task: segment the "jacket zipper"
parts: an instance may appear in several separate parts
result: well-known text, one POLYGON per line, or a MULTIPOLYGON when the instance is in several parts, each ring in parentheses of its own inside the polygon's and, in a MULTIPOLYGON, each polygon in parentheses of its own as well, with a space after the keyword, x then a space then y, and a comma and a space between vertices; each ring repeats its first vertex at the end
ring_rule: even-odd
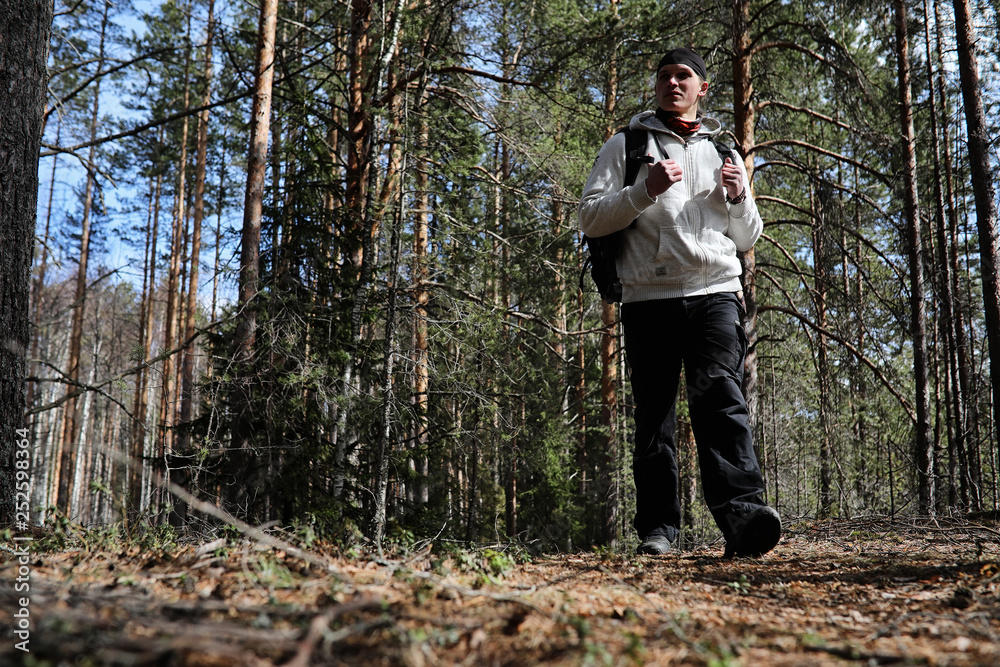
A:
MULTIPOLYGON (((708 269, 709 259, 708 252, 704 249, 700 240, 700 230, 703 225, 701 213, 697 217, 697 227, 692 229, 693 233, 692 241, 694 245, 698 250, 700 262, 702 266, 702 284, 703 288, 707 288, 708 282, 708 269)), ((688 198, 689 202, 694 200, 695 169, 693 151, 691 150, 692 142, 685 139, 683 140, 685 159, 685 173, 690 174, 690 178, 687 179, 688 198)))

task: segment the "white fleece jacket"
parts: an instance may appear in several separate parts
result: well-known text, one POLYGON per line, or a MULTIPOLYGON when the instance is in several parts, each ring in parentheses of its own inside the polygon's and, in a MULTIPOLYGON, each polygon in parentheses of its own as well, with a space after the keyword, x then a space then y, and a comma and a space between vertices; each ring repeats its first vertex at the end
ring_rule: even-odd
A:
MULTIPOLYGON (((736 252, 749 250, 761 234, 763 223, 751 195, 742 204, 728 205, 720 178, 722 161, 710 137, 721 133, 721 123, 712 117, 701 117, 701 129, 686 140, 666 129, 653 112, 643 112, 630 119, 630 129, 647 129, 647 152, 657 160, 672 159, 682 166, 682 179, 655 198, 648 197, 645 187, 647 165, 641 166, 634 185, 623 188, 625 168, 625 136, 617 133, 602 147, 586 183, 578 211, 581 228, 588 236, 599 237, 627 227, 636 219, 636 226, 626 231, 617 266, 623 289, 623 303, 739 291, 742 268, 736 252)), ((737 159, 740 170, 744 169, 743 163, 737 159)))

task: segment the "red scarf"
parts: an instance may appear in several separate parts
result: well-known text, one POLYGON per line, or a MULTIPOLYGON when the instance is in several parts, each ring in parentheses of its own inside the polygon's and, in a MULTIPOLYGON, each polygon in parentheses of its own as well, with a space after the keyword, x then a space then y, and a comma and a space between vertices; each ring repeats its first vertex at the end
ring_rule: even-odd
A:
POLYGON ((656 116, 667 128, 680 136, 687 136, 696 132, 700 129, 700 120, 689 121, 674 115, 669 114, 661 109, 656 109, 656 116))

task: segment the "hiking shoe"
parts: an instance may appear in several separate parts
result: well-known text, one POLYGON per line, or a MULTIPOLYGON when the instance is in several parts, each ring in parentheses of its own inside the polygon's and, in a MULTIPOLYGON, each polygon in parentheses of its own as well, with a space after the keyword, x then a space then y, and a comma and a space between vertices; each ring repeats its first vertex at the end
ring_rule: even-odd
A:
POLYGON ((673 544, 666 536, 657 534, 644 538, 637 549, 637 554, 660 555, 670 553, 673 549, 673 544))
POLYGON ((779 541, 781 534, 781 522, 779 514, 773 508, 766 506, 761 506, 742 519, 740 528, 735 531, 734 536, 727 543, 723 558, 742 557, 758 557, 772 550, 779 541))

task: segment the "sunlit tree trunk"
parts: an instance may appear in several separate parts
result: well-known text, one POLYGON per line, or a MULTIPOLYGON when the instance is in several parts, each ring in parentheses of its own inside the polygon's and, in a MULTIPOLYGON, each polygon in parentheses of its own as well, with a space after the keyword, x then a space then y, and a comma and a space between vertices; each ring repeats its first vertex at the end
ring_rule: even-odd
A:
MULTIPOLYGON (((512 149, 504 139, 499 146, 500 158, 496 177, 497 229, 499 237, 497 251, 500 258, 500 284, 497 296, 497 305, 502 313, 509 313, 511 305, 511 284, 512 258, 510 248, 510 205, 505 186, 510 181, 512 173, 511 160, 512 149)), ((508 536, 516 534, 516 497, 517 439, 516 435, 510 440, 494 439, 501 465, 502 485, 504 492, 504 511, 505 529, 508 536)), ((500 431, 499 419, 501 414, 506 414, 515 433, 517 428, 515 424, 517 418, 513 403, 515 399, 511 396, 503 400, 498 397, 494 419, 496 426, 495 433, 500 431)), ((505 315, 503 327, 504 340, 510 342, 512 335, 509 320, 505 315)), ((509 89, 504 96, 509 96, 509 89)))
MULTIPOLYGON (((618 430, 617 426, 618 404, 618 358, 619 330, 616 304, 601 300, 601 319, 603 327, 600 340, 601 378, 601 422, 605 429, 598 437, 597 451, 601 452, 598 479, 600 489, 598 501, 601 513, 600 542, 613 547, 619 538, 618 529, 617 466, 618 430)), ((604 93, 604 118, 610 123, 615 113, 619 81, 618 69, 615 54, 611 54, 604 93)), ((610 124, 605 127, 604 140, 609 140, 615 130, 610 124)), ((612 3, 613 12, 617 18, 618 4, 612 3)))
MULTIPOLYGON (((259 261, 261 225, 274 70, 275 43, 278 0, 263 0, 260 6, 255 72, 255 84, 251 118, 244 211, 241 244, 238 292, 239 315, 237 320, 235 361, 243 366, 252 359, 257 324, 255 302, 259 287, 259 261)), ((236 470, 240 470, 251 444, 250 403, 252 378, 240 377, 236 380, 234 398, 234 416, 230 454, 237 457, 236 470)), ((235 496, 240 497, 246 489, 235 489, 235 496)))
MULTIPOLYGON (((208 132, 209 110, 205 109, 198 115, 198 127, 194 197, 194 207, 191 234, 188 287, 184 312, 184 341, 191 340, 195 333, 200 262, 201 236, 205 207, 205 188, 207 165, 208 132)), ((194 390, 194 352, 193 347, 183 352, 181 375, 182 386, 181 391, 180 422, 186 425, 191 421, 194 390)), ((208 10, 207 29, 204 59, 204 86, 202 105, 207 106, 211 101, 213 75, 212 56, 212 47, 214 32, 214 0, 210 0, 208 10)), ((178 441, 178 449, 183 454, 189 454, 190 440, 189 430, 186 426, 178 441)))
MULTIPOLYGON (((428 318, 428 305, 430 301, 430 294, 427 284, 429 277, 428 261, 430 193, 428 192, 429 170, 433 168, 429 160, 418 158, 414 175, 415 184, 413 227, 413 248, 412 271, 414 287, 414 307, 412 316, 413 344, 412 349, 414 426, 413 441, 415 446, 414 467, 418 476, 415 500, 422 505, 429 501, 427 447, 429 422, 428 418, 430 369, 428 318)), ((425 119, 420 119, 418 153, 423 156, 429 148, 430 137, 428 124, 425 119)))
MULTIPOLYGON (((390 245, 389 288, 385 330, 385 358, 382 381, 383 406, 380 441, 376 449, 375 467, 376 471, 374 504, 372 519, 372 536, 380 549, 385 527, 388 480, 388 467, 394 447, 392 437, 394 427, 393 410, 392 379, 395 356, 396 283, 400 250, 399 242, 404 196, 400 186, 398 203, 392 226, 390 245)), ((376 124, 373 116, 366 158, 368 181, 365 187, 366 199, 364 206, 363 243, 361 259, 361 272, 352 309, 352 340, 356 340, 361 330, 361 320, 367 308, 367 292, 373 280, 376 249, 376 237, 383 213, 381 202, 374 201, 378 186, 379 173, 376 167, 379 155, 379 143, 382 136, 381 123, 376 124)), ((390 78, 390 65, 396 52, 401 20, 402 0, 398 0, 389 11, 388 39, 384 40, 374 74, 374 90, 381 94, 390 78)), ((390 154, 389 162, 396 158, 390 154)))
MULTIPOLYGON (((209 109, 198 113, 194 198, 190 234, 184 234, 190 242, 190 253, 188 258, 187 289, 178 291, 177 304, 177 325, 181 334, 178 341, 190 341, 194 335, 197 309, 202 224, 204 217, 204 199, 207 157, 207 140, 209 109)), ((190 435, 189 431, 193 404, 195 355, 193 342, 190 347, 181 351, 180 365, 176 385, 170 388, 179 393, 178 422, 180 426, 173 449, 178 465, 172 473, 174 482, 186 487, 190 479, 190 435)), ((204 87, 202 105, 208 105, 211 100, 212 78, 212 45, 214 26, 214 2, 209 2, 204 63, 204 87)), ((182 524, 186 521, 186 504, 178 498, 171 521, 182 524)), ((180 171, 182 185, 186 174, 186 151, 188 124, 186 118, 183 131, 184 141, 180 171)), ((179 187, 178 209, 183 210, 186 187, 179 187)), ((185 107, 187 103, 189 87, 185 84, 185 107)), ((173 321, 168 318, 169 326, 173 326, 173 321)), ((189 15, 189 40, 191 18, 189 15)))
MULTIPOLYGON (((95 146, 91 146, 88 156, 88 169, 84 197, 80 237, 80 247, 73 307, 73 316, 69 346, 69 357, 66 377, 68 382, 66 390, 68 399, 65 403, 57 503, 57 508, 67 515, 71 510, 72 487, 77 465, 77 438, 80 437, 76 397, 70 395, 77 391, 76 384, 79 380, 81 351, 86 300, 88 259, 90 253, 91 219, 93 206, 95 146)), ((96 68, 98 72, 104 67, 106 30, 108 25, 110 2, 105 1, 103 10, 96 68)), ((100 77, 94 85, 90 133, 91 140, 96 138, 98 130, 100 102, 100 77)))
MULTIPOLYGON (((103 447, 104 443, 97 442, 94 446, 90 446, 88 434, 99 434, 99 430, 90 428, 96 393, 87 391, 83 396, 79 425, 80 435, 76 442, 76 457, 77 464, 71 484, 70 506, 73 510, 74 517, 86 526, 92 522, 90 499, 92 492, 89 482, 95 478, 90 475, 96 448, 103 447)), ((98 335, 93 338, 91 361, 87 383, 93 385, 97 376, 97 365, 104 343, 102 336, 98 335)), ((99 299, 94 308, 99 309, 101 305, 99 299)), ((94 481, 104 482, 98 479, 94 481)))
MULTIPOLYGON (((751 153, 755 145, 755 105, 752 74, 753 39, 751 35, 750 0, 733 0, 733 99, 734 123, 733 132, 739 153, 744 157, 744 164, 749 181, 746 186, 752 193, 754 169, 754 162, 751 153)), ((757 394, 758 376, 758 358, 756 346, 759 335, 757 330, 756 263, 755 249, 751 249, 742 254, 744 272, 742 278, 744 300, 746 308, 744 326, 748 340, 748 349, 744 364, 743 391, 746 399, 751 420, 757 420, 759 411, 757 394)))
MULTIPOLYGON (((365 226, 367 187, 374 166, 369 164, 371 137, 370 101, 368 97, 370 72, 367 66, 370 48, 368 29, 371 22, 371 3, 367 0, 351 0, 351 28, 348 52, 349 66, 347 117, 347 154, 345 176, 345 207, 349 213, 339 243, 346 273, 356 280, 351 311, 350 345, 357 345, 360 339, 368 284, 364 266, 366 247, 371 248, 371 237, 365 226)), ((348 432, 351 399, 359 394, 355 379, 356 350, 350 350, 341 375, 342 393, 349 398, 347 403, 339 407, 334 448, 332 494, 335 501, 342 499, 347 478, 347 449, 354 435, 348 432)))
POLYGON ((385 320, 384 366, 381 384, 382 395, 381 431, 376 462, 375 499, 372 526, 372 539, 380 550, 384 536, 387 518, 387 495, 389 480, 389 468, 393 450, 395 424, 392 389, 396 355, 396 338, 397 288, 398 266, 400 254, 400 240, 403 200, 401 191, 399 206, 392 225, 389 268, 388 302, 385 320))
POLYGON ((361 234, 365 215, 364 206, 366 198, 365 188, 371 166, 367 160, 368 144, 371 140, 371 120, 369 116, 368 81, 370 73, 366 65, 371 47, 369 30, 371 23, 372 0, 351 0, 350 62, 347 111, 348 133, 345 205, 350 212, 355 227, 347 230, 348 256, 356 276, 360 273, 363 253, 361 234))
MULTIPOLYGON (((150 179, 149 221, 147 235, 146 264, 144 271, 144 282, 142 300, 140 306, 140 342, 142 347, 140 355, 143 361, 149 358, 152 345, 156 287, 156 268, 162 175, 150 179)), ((130 453, 132 464, 129 469, 128 479, 129 489, 126 506, 128 519, 142 510, 142 485, 146 464, 145 458, 146 446, 149 373, 143 368, 136 374, 136 389, 133 405, 133 419, 131 433, 131 448, 130 453)))
MULTIPOLYGON (((35 330, 31 336, 31 349, 29 360, 39 358, 38 351, 42 335, 40 331, 42 310, 43 292, 47 275, 49 256, 50 233, 57 173, 60 155, 53 155, 47 199, 45 224, 39 249, 40 254, 37 274, 33 283, 31 302, 32 322, 35 330)), ((35 403, 35 396, 38 389, 36 382, 29 382, 27 386, 26 405, 29 410, 35 403)), ((59 145, 62 126, 61 115, 58 119, 55 142, 59 145)), ((36 418, 31 428, 35 429, 36 418)))
MULTIPOLYGON (((174 350, 178 338, 182 285, 182 259, 185 248, 184 232, 186 216, 186 198, 187 152, 189 128, 189 120, 186 114, 183 120, 180 141, 180 153, 177 165, 178 176, 173 215, 170 258, 168 268, 163 338, 163 349, 174 350)), ((166 464, 168 476, 173 462, 175 429, 177 418, 177 397, 180 364, 174 356, 168 356, 162 364, 163 377, 160 397, 158 445, 157 457, 161 465, 166 464)), ((184 72, 182 107, 186 112, 190 107, 191 11, 191 3, 187 4, 187 26, 185 39, 184 72)), ((160 500, 164 505, 168 504, 166 498, 161 496, 160 500)))

